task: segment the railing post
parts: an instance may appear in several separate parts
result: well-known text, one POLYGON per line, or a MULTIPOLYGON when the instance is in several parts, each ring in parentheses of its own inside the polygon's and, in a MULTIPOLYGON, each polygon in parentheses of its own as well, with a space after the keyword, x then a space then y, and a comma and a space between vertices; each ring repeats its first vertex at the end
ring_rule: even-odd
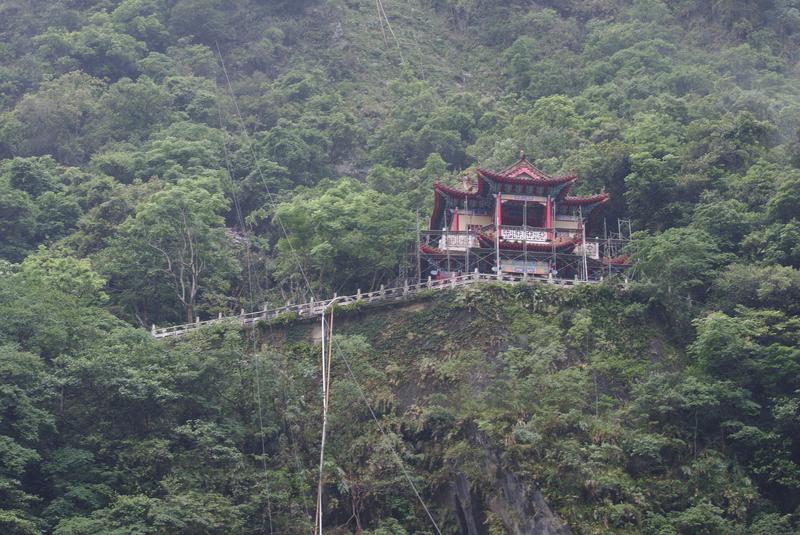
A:
POLYGON ((480 277, 479 276, 479 271, 477 267, 474 270, 473 275, 473 279, 477 281, 480 277))
POLYGON ((427 287, 429 290, 432 286, 432 277, 429 275, 427 279, 427 287))
POLYGON ((360 288, 358 288, 357 291, 357 301, 361 301, 362 299, 362 292, 360 288))
POLYGON ((409 293, 409 288, 408 281, 406 278, 404 281, 403 292, 403 294, 406 295, 409 293))
POLYGON ((383 297, 385 296, 385 288, 384 284, 381 284, 380 287, 380 296, 383 297))
POLYGON ((195 320, 195 324, 199 326, 200 322, 200 320, 199 316, 196 316, 195 320))
POLYGON ((455 272, 452 272, 451 275, 451 288, 455 288, 456 286, 456 276, 455 272))
POLYGON ((156 334, 156 325, 154 324, 152 324, 151 331, 152 335, 155 336, 156 334))
POLYGON ((549 272, 548 275, 548 283, 551 284, 553 283, 553 276, 552 272, 549 272))

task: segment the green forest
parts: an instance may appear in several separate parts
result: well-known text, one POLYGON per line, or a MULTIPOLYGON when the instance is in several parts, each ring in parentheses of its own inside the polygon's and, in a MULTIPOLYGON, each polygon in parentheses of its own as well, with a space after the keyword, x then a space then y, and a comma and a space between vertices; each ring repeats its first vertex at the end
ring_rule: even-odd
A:
POLYGON ((477 168, 502 169, 522 151, 545 172, 579 175, 576 193, 610 192, 602 216, 632 220, 630 285, 613 281, 573 289, 485 284, 429 296, 399 307, 337 309, 337 340, 323 481, 325 532, 371 535, 636 534, 683 535, 789 535, 800 529, 800 0, 0 0, 0 533, 12 535, 291 534, 314 533, 322 402, 316 324, 287 316, 249 328, 226 321, 172 341, 155 340, 149 329, 379 287, 407 270, 418 224, 432 213, 434 181, 454 184, 477 168))

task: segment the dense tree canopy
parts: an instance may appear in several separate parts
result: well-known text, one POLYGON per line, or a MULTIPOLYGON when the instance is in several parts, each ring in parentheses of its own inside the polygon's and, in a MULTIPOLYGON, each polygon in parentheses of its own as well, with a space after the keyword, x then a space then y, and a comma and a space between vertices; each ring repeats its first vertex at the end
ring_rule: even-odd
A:
POLYGON ((414 229, 431 211, 433 181, 452 182, 477 167, 505 168, 521 150, 550 174, 578 173, 577 194, 606 190, 612 195, 601 217, 633 220, 628 292, 604 287, 568 296, 530 288, 459 294, 414 315, 386 315, 390 330, 363 315, 339 348, 350 360, 337 376, 330 463, 324 468, 327 519, 367 535, 431 531, 388 444, 394 445, 447 534, 457 532, 469 505, 479 533, 506 533, 511 522, 489 492, 499 483, 485 468, 493 465, 527 489, 537 488, 576 533, 790 534, 800 527, 800 361, 798 332, 800 304, 800 2, 796 0, 520 0, 304 1, 130 0, 86 1, 0 0, 0 421, 0 533, 109 534, 300 533, 310 531, 318 445, 317 350, 291 329, 284 339, 266 326, 243 337, 237 328, 218 326, 175 345, 157 342, 142 329, 308 298, 378 288, 414 273, 414 229), (376 406, 382 434, 361 404, 364 390, 376 406))

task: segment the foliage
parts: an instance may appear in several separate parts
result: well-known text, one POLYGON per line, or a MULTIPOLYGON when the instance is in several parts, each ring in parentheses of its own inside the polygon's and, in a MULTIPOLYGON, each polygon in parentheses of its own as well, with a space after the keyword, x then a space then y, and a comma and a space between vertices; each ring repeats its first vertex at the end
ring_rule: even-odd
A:
POLYGON ((474 287, 455 294, 431 295, 413 309, 355 309, 335 320, 342 328, 335 354, 329 450, 323 471, 326 523, 362 533, 424 533, 431 529, 394 451, 446 532, 464 532, 469 510, 479 532, 502 533, 523 516, 497 489, 514 487, 532 504, 541 497, 579 533, 796 533, 800 490, 798 318, 800 251, 800 4, 795 0, 617 0, 522 1, 432 0, 387 3, 296 1, 138 0, 62 2, 0 0, 0 415, 0 531, 6 533, 298 533, 310 531, 319 452, 318 348, 308 343, 307 324, 288 315, 252 331, 237 325, 216 324, 172 344, 153 341, 141 327, 207 319, 224 312, 378 288, 414 271, 408 256, 416 223, 430 213, 433 181, 453 182, 476 167, 503 168, 523 149, 546 172, 580 175, 574 193, 610 192, 603 218, 630 217, 637 232, 630 247, 635 282, 623 293, 610 284, 588 289, 474 287))

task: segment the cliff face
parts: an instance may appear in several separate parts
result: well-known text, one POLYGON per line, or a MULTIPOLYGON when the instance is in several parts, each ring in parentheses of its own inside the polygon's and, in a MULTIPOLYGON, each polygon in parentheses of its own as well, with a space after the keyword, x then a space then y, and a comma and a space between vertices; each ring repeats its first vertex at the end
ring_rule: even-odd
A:
MULTIPOLYGON (((621 421, 621 411, 630 409, 628 397, 632 384, 654 370, 674 365, 669 356, 675 353, 647 312, 634 298, 609 287, 560 290, 539 286, 508 288, 489 285, 436 296, 407 306, 337 311, 334 365, 330 462, 338 468, 326 486, 329 522, 345 523, 356 516, 359 525, 381 525, 382 519, 400 513, 389 504, 404 496, 407 518, 399 522, 407 529, 415 525, 426 530, 424 514, 409 494, 385 445, 388 440, 398 452, 439 523, 449 533, 472 535, 495 533, 561 535, 620 527, 637 522, 642 512, 621 487, 636 475, 627 473, 624 435, 634 432, 621 421), (380 438, 352 378, 357 379, 388 435, 380 438)), ((319 326, 311 322, 260 326, 264 348, 283 353, 314 355, 319 326)))

